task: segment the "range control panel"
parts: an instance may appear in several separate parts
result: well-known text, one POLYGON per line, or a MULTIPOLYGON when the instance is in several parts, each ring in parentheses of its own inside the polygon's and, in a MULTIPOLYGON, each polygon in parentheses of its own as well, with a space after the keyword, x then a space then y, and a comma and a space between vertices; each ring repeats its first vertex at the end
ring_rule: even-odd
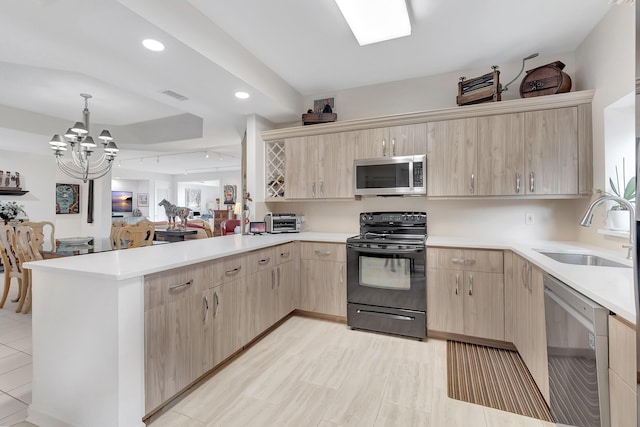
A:
POLYGON ((417 225, 425 226, 427 221, 426 212, 364 212, 360 214, 360 226, 375 225, 417 225))

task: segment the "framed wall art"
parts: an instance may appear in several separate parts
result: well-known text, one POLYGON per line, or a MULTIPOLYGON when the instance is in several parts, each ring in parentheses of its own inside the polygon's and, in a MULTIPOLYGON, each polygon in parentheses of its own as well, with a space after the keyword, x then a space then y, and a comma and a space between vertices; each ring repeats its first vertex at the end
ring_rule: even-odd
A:
POLYGON ((148 193, 138 193, 137 198, 137 203, 138 207, 148 207, 148 193))
POLYGON ((237 186, 235 185, 224 185, 224 204, 227 205, 231 205, 235 204, 237 191, 237 186))
POLYGON ((79 208, 80 206, 79 194, 80 190, 79 184, 72 184, 56 183, 56 214, 79 214, 80 212, 79 208))
POLYGON ((185 199, 186 207, 192 209, 193 211, 196 207, 199 211, 201 203, 201 190, 199 189, 185 188, 185 199))

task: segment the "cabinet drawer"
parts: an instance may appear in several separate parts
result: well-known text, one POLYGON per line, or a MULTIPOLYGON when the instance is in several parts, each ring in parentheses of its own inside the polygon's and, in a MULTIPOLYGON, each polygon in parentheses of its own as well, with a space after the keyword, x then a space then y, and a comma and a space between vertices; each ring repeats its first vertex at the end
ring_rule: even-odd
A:
POLYGON ((248 270, 247 274, 249 274, 264 270, 271 269, 275 265, 277 261, 275 248, 271 247, 271 248, 262 249, 250 252, 247 256, 248 270))
POLYGON ((322 243, 302 242, 301 247, 301 258, 304 259, 318 260, 340 262, 346 262, 346 244, 328 243, 322 243))
POLYGON ((247 255, 237 255, 235 256, 227 257, 223 259, 223 269, 222 273, 223 277, 223 282, 227 282, 233 280, 243 277, 247 275, 248 266, 247 255))
POLYGON ((504 267, 503 252, 496 250, 488 250, 445 248, 433 248, 429 247, 427 250, 427 268, 450 269, 494 273, 503 273, 504 267))
POLYGON ((280 264, 286 262, 294 260, 294 243, 290 242, 285 244, 279 245, 274 248, 276 253, 276 260, 277 258, 276 264, 280 264))
POLYGON ((211 263, 201 263, 195 265, 166 271, 145 276, 144 291, 145 311, 191 296, 208 288, 207 284, 211 281, 211 263))

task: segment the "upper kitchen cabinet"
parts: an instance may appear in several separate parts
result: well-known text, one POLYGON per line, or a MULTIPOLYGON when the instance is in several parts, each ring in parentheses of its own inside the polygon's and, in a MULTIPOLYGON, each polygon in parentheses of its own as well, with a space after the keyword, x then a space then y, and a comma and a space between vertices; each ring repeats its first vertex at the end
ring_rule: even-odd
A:
POLYGON ((266 145, 266 200, 285 199, 352 198, 353 160, 358 159, 427 154, 427 197, 504 197, 567 198, 592 194, 592 138, 591 105, 593 90, 481 104, 318 125, 265 131, 262 135, 266 145))
POLYGON ((474 118, 440 121, 428 123, 427 128, 427 196, 460 196, 475 195, 477 168, 477 132, 478 120, 474 118))
POLYGON ((426 124, 415 124, 409 125, 370 129, 355 132, 356 150, 356 158, 361 159, 400 156, 425 154, 426 150, 426 137, 427 129, 426 124))
POLYGON ((525 143, 526 193, 532 195, 578 195, 578 120, 577 107, 563 108, 524 113, 525 143))
POLYGON ((292 138, 285 140, 284 147, 285 153, 284 194, 287 199, 307 199, 346 198, 353 197, 353 161, 355 157, 355 145, 352 139, 354 135, 350 131, 345 133, 318 135, 303 137, 292 138))

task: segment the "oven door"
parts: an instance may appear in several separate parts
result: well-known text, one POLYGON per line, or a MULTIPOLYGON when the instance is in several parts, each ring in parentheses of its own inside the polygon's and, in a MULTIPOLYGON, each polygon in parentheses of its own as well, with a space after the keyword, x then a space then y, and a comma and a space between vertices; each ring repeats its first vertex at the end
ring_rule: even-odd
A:
POLYGON ((425 247, 421 245, 410 246, 406 245, 383 244, 372 247, 364 247, 358 244, 347 244, 347 298, 349 303, 360 304, 381 307, 404 309, 426 312, 425 247))

